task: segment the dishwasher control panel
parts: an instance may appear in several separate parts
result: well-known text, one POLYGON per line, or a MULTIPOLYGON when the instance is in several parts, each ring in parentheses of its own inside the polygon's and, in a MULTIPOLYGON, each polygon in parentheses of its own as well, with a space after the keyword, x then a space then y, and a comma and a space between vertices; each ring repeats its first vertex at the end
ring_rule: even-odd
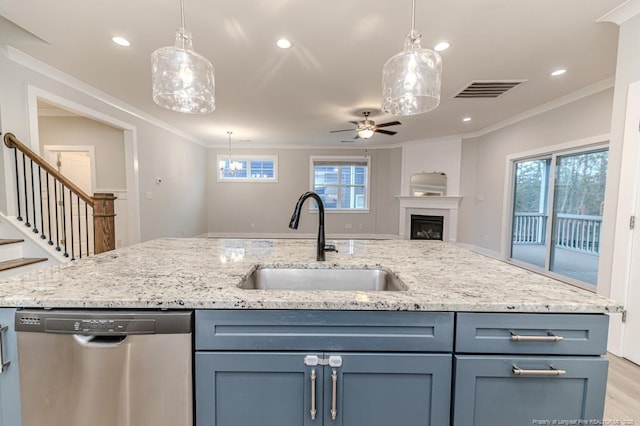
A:
POLYGON ((188 311, 151 312, 147 311, 131 312, 107 311, 43 310, 25 310, 16 312, 15 319, 16 332, 31 332, 69 334, 98 335, 164 334, 189 333, 191 330, 192 312, 188 311))

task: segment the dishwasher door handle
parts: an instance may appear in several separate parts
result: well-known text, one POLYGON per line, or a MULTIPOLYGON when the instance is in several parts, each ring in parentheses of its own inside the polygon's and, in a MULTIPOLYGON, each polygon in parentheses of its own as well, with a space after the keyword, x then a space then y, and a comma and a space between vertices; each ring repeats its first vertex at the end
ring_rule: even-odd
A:
POLYGON ((74 334, 73 336, 75 341, 82 346, 91 347, 116 347, 120 345, 126 341, 128 336, 126 335, 114 335, 110 336, 98 335, 84 335, 74 334))

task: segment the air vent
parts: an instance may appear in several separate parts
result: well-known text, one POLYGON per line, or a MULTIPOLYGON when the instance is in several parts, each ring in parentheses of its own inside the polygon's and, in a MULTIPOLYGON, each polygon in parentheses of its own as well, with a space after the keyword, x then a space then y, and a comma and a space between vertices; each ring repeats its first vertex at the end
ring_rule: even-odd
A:
POLYGON ((507 81, 474 81, 469 84, 454 96, 454 98, 496 98, 502 95, 528 80, 509 80, 507 81))

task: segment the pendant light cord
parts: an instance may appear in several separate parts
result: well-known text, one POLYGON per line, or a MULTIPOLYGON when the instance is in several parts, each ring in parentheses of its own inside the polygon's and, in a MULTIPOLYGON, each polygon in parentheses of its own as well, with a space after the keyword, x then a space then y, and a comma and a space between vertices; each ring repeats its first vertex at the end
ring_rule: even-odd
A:
MULTIPOLYGON (((185 27, 184 9, 184 0, 180 0, 181 14, 181 28, 184 29, 185 27)), ((414 0, 414 4, 415 6, 415 2, 414 0)))
POLYGON ((413 0, 412 5, 412 14, 411 31, 412 36, 415 30, 415 6, 416 2, 417 1, 413 0))
POLYGON ((410 37, 412 42, 415 42, 419 37, 416 32, 415 29, 415 10, 416 0, 412 0, 412 17, 411 28, 410 37))

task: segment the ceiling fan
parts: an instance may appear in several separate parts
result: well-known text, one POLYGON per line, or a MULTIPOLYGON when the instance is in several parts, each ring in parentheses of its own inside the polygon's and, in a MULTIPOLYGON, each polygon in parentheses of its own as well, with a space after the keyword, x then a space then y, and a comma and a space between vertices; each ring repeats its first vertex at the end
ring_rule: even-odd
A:
MULTIPOLYGON (((358 121, 348 121, 357 126, 355 129, 348 129, 329 131, 333 133, 351 131, 357 131, 356 135, 353 139, 355 140, 360 139, 369 139, 376 133, 380 133, 388 135, 394 135, 398 132, 386 130, 382 130, 381 128, 390 126, 401 125, 401 122, 397 121, 382 123, 377 125, 374 121, 369 119, 370 111, 363 111, 364 120, 358 121)), ((354 141, 350 141, 341 141, 346 143, 354 141)))

